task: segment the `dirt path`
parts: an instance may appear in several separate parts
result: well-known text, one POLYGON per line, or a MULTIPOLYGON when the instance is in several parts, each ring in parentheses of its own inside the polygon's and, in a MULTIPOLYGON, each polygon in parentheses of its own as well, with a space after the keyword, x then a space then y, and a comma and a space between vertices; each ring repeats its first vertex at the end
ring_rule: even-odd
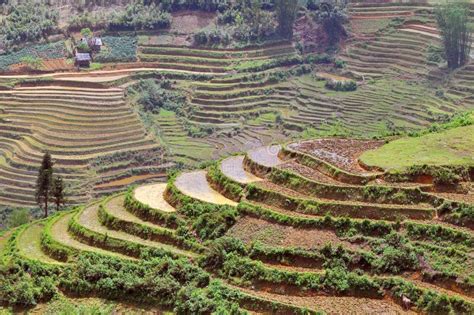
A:
POLYGON ((0 75, 0 79, 22 79, 29 78, 27 79, 42 78, 51 78, 65 80, 96 82, 104 82, 116 80, 138 72, 153 71, 159 71, 180 73, 189 74, 200 74, 216 76, 223 75, 226 73, 218 73, 193 71, 161 68, 153 68, 139 67, 141 68, 136 68, 112 70, 105 70, 81 72, 66 72, 42 74, 30 75, 0 75))
POLYGON ((154 184, 137 187, 134 192, 134 196, 138 201, 151 207, 151 208, 166 212, 174 212, 177 210, 165 201, 164 197, 164 193, 166 189, 167 185, 166 183, 157 183, 159 184, 154 184))
POLYGON ((229 178, 237 182, 242 184, 246 184, 262 180, 262 179, 244 170, 243 164, 244 156, 234 156, 226 159, 221 162, 220 167, 221 171, 229 178))
POLYGON ((97 253, 112 256, 118 257, 124 259, 134 259, 127 256, 112 252, 108 251, 85 244, 78 241, 72 237, 68 230, 68 224, 70 220, 74 213, 65 215, 54 224, 51 229, 51 233, 54 240, 68 247, 73 248, 80 251, 84 251, 97 253))
POLYGON ((281 145, 273 145, 271 146, 263 147, 248 151, 247 154, 250 159, 260 165, 267 167, 274 167, 284 162, 278 157, 278 154, 281 149, 281 145))
POLYGON ((224 205, 237 206, 237 203, 225 197, 211 187, 207 181, 206 175, 206 171, 195 171, 193 172, 183 173, 176 179, 175 184, 178 190, 179 190, 184 194, 192 198, 206 202, 220 205, 224 205))

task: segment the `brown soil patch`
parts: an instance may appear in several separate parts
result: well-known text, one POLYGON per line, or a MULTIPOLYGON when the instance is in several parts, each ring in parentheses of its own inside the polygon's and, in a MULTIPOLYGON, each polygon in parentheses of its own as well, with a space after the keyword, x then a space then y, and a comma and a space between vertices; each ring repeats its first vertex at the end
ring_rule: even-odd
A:
POLYGON ((407 311, 390 299, 389 298, 383 299, 358 298, 354 297, 324 296, 301 296, 283 295, 242 288, 239 287, 238 289, 248 294, 257 296, 269 300, 296 306, 310 309, 316 311, 322 311, 328 314, 345 314, 383 314, 387 315, 392 314, 418 314, 412 310, 407 311))
POLYGON ((209 12, 193 11, 180 11, 172 14, 172 21, 170 29, 170 32, 178 34, 193 34, 203 28, 215 25, 216 15, 217 14, 209 12))
POLYGON ((334 246, 342 245, 346 248, 353 250, 357 250, 361 247, 346 241, 342 240, 333 232, 328 230, 308 229, 302 229, 270 223, 264 220, 250 217, 243 217, 228 231, 228 235, 238 238, 247 243, 258 240, 267 245, 286 247, 296 247, 309 250, 314 249, 318 249, 329 243, 334 246))
POLYGON ((460 202, 469 203, 474 204, 474 183, 468 182, 470 183, 463 183, 460 185, 461 189, 459 189, 466 193, 457 193, 439 192, 433 193, 434 195, 450 200, 460 202))
POLYGON ((280 169, 291 171, 300 175, 316 182, 329 184, 336 185, 341 185, 344 184, 318 171, 301 164, 300 164, 295 161, 289 161, 277 167, 282 168, 280 169))
POLYGON ((308 154, 336 166, 341 169, 352 173, 361 174, 366 174, 370 173, 365 170, 359 165, 358 160, 359 156, 364 152, 368 150, 372 150, 377 148, 384 144, 384 141, 366 140, 342 139, 333 138, 335 139, 322 139, 306 141, 290 144, 288 148, 308 154))

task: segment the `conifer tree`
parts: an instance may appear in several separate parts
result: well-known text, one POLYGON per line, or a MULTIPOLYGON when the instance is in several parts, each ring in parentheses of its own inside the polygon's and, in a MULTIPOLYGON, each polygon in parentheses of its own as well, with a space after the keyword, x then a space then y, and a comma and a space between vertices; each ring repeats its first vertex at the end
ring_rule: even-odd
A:
POLYGON ((440 30, 446 58, 448 64, 448 68, 455 69, 464 65, 468 62, 472 43, 472 26, 470 25, 469 6, 467 2, 459 1, 450 1, 443 5, 437 7, 435 11, 437 23, 440 30))
POLYGON ((50 195, 53 177, 53 164, 50 153, 46 152, 43 157, 43 159, 39 171, 36 185, 36 189, 35 198, 38 205, 44 212, 44 216, 47 217, 48 215, 48 203, 50 199, 50 195))
POLYGON ((61 176, 55 176, 53 179, 51 190, 51 199, 54 203, 58 212, 60 210, 62 206, 64 206, 66 202, 65 197, 65 191, 64 182, 61 176))

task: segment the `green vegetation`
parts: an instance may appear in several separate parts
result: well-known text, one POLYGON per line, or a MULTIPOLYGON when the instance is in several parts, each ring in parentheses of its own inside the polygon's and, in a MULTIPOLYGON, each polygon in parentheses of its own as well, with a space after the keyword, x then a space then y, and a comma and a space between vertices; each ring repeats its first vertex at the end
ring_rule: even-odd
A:
POLYGON ((115 14, 110 21, 109 28, 112 30, 149 30, 165 28, 170 26, 171 15, 169 13, 161 11, 159 7, 154 4, 146 5, 139 1, 136 1, 126 7, 125 11, 115 14))
POLYGON ((289 0, 276 0, 275 3, 278 22, 278 31, 280 35, 284 38, 288 39, 292 39, 293 35, 293 28, 296 18, 298 7, 298 2, 289 0))
POLYGON ((118 62, 132 62, 136 61, 137 57, 136 53, 137 49, 137 38, 134 36, 121 35, 123 36, 107 36, 101 37, 104 45, 99 53, 95 54, 94 61, 103 63, 118 62))
POLYGON ((0 37, 4 36, 5 44, 9 47, 31 41, 37 41, 46 37, 57 29, 58 13, 57 11, 44 4, 40 4, 34 3, 34 1, 28 0, 20 4, 12 5, 6 7, 7 12, 5 20, 0 20, 0 37))
POLYGON ((33 45, 28 47, 23 48, 15 52, 10 52, 6 54, 0 55, 0 70, 7 70, 9 66, 22 62, 22 59, 26 57, 27 58, 33 57, 34 58, 60 58, 65 57, 66 53, 65 46, 63 41, 53 42, 55 43, 33 45))
POLYGON ((303 314, 380 312, 397 313, 408 311, 431 314, 473 314, 474 216, 472 194, 474 114, 452 114, 473 107, 471 64, 448 75, 441 66, 444 59, 434 27, 435 17, 428 3, 349 3, 347 10, 328 10, 317 1, 203 0, 136 1, 122 5, 109 0, 72 3, 79 14, 65 26, 61 10, 61 34, 73 33, 68 41, 68 56, 72 58, 72 36, 92 37, 92 30, 104 41, 100 51, 93 54, 95 73, 76 70, 54 51, 32 52, 35 46, 0 56, 5 69, 18 62, 43 62, 49 73, 31 78, 14 74, 0 78, 0 204, 16 205, 0 209, 0 228, 0 250, 0 306, 49 313, 93 314, 127 313, 138 306, 177 314, 241 314, 254 313, 303 314), (33 223, 28 221, 64 207, 66 190, 74 207, 33 223), (346 41, 345 27, 351 28, 351 41, 346 41), (300 137, 327 138, 299 142, 300 137), (346 14, 357 16, 346 25, 346 14), (40 209, 25 210, 36 202, 40 209), (37 167, 43 161, 35 187, 37 167), (195 165, 201 170, 188 172, 195 165))
POLYGON ((34 70, 38 70, 42 65, 42 61, 40 58, 31 56, 26 56, 21 58, 21 62, 27 66, 29 68, 34 70))
POLYGON ((143 111, 158 114, 161 109, 170 110, 177 112, 180 112, 185 102, 185 97, 177 91, 171 90, 172 86, 170 80, 164 80, 159 82, 153 79, 145 79, 128 88, 128 94, 137 96, 137 103, 141 106, 143 111))
POLYGON ((438 26, 441 32, 444 48, 446 58, 450 69, 455 69, 464 65, 469 61, 470 52, 473 41, 472 34, 473 32, 472 25, 470 25, 469 12, 469 3, 467 2, 455 0, 457 1, 449 1, 444 4, 437 7, 435 12, 438 26))
POLYGON ((349 91, 353 91, 357 90, 357 84, 356 82, 351 80, 345 81, 331 80, 327 80, 325 85, 328 89, 336 91, 341 91, 345 92, 349 91))
POLYGON ((428 134, 418 137, 412 137, 399 139, 391 142, 383 146, 378 149, 366 152, 361 156, 361 160, 367 165, 376 166, 386 169, 403 169, 415 165, 439 165, 443 166, 466 165, 474 165, 474 126, 465 126, 435 133, 428 134))

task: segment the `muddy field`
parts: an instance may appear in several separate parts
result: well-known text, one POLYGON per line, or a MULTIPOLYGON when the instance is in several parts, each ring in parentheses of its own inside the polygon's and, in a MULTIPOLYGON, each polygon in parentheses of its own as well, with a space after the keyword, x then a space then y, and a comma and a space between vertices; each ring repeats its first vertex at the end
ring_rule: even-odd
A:
POLYGON ((370 173, 359 165, 358 160, 359 156, 365 151, 375 149, 381 146, 385 143, 384 141, 345 139, 319 139, 316 140, 300 142, 289 145, 290 149, 305 153, 330 163, 346 171, 358 174, 365 174, 370 173))

